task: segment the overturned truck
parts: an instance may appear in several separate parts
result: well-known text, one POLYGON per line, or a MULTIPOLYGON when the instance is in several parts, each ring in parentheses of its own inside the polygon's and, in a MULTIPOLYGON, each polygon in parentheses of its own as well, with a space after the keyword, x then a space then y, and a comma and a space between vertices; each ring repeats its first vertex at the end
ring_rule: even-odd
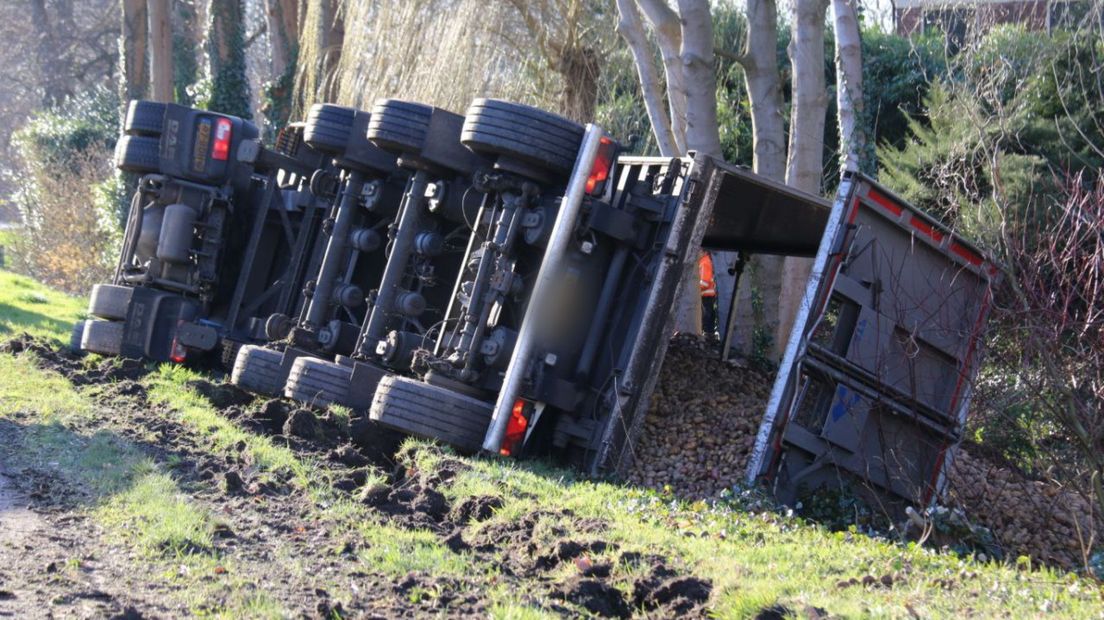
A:
POLYGON ((323 155, 303 143, 303 125, 293 125, 282 132, 273 150, 261 145, 259 128, 244 119, 171 104, 134 100, 129 107, 123 134, 116 147, 116 166, 139 176, 127 219, 122 248, 112 282, 93 286, 88 311, 90 318, 74 327, 73 346, 88 352, 176 362, 218 354, 232 363, 238 344, 263 338, 265 317, 275 312, 290 313, 301 304, 302 279, 316 259, 323 206, 309 186, 328 165, 323 155))
MULTIPOLYGON (((699 249, 807 257, 813 266, 749 465, 748 479, 765 482, 787 503, 822 488, 845 486, 892 513, 936 498, 965 422, 996 270, 978 249, 862 174, 844 174, 834 202, 804 194, 707 155, 673 158, 624 155, 618 142, 596 125, 584 126, 530 106, 478 98, 463 116, 414 102, 379 100, 370 113, 331 105, 315 106, 293 141, 271 151, 260 146, 249 124, 171 106, 147 130, 160 132, 157 156, 137 163, 153 191, 138 191, 118 274, 110 290, 97 287, 84 337, 89 350, 180 361, 179 351, 211 349, 219 339, 240 345, 231 380, 243 388, 318 405, 338 404, 366 413, 377 426, 442 441, 462 451, 552 458, 595 475, 617 475, 628 469, 674 325, 683 279, 696 268, 699 249), (213 159, 242 171, 209 180, 193 176, 213 159), (118 323, 110 347, 96 348, 101 319, 118 323), (164 305, 156 326, 144 321, 148 297, 164 305), (220 223, 231 215, 245 219, 233 227, 220 223), (201 198, 165 188, 180 185, 201 198)), ((723 349, 727 354, 737 316, 730 310, 723 349)))

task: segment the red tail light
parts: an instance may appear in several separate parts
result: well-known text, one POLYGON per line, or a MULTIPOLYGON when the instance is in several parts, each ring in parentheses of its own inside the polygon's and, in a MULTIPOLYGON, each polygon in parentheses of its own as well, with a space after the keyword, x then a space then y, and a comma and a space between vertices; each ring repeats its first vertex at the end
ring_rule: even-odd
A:
MULTIPOLYGON (((181 364, 185 362, 187 357, 187 349, 183 345, 179 343, 178 336, 174 335, 170 351, 170 360, 175 363, 181 364)), ((178 321, 178 328, 181 324, 185 321, 178 321)))
POLYGON ((228 119, 224 118, 220 118, 216 120, 215 137, 212 148, 212 159, 216 160, 225 161, 229 159, 232 133, 232 122, 228 119))
POLYGON ((586 192, 591 195, 597 190, 603 189, 603 184, 608 178, 613 164, 615 149, 615 144, 609 137, 603 136, 600 140, 600 145, 590 174, 586 184, 586 192))
POLYGON ((513 456, 521 446, 524 441, 529 422, 526 414, 527 402, 519 398, 514 404, 504 437, 500 449, 500 453, 505 456, 513 456))

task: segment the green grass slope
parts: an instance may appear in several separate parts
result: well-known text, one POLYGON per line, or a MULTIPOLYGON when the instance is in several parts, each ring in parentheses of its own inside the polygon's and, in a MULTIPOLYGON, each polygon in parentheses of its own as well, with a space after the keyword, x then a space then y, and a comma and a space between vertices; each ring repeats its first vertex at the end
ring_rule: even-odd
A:
POLYGON ((87 300, 70 296, 47 288, 29 278, 0 269, 0 338, 7 338, 25 332, 37 337, 46 337, 62 342, 68 342, 70 331, 75 322, 83 318, 87 307, 87 300))

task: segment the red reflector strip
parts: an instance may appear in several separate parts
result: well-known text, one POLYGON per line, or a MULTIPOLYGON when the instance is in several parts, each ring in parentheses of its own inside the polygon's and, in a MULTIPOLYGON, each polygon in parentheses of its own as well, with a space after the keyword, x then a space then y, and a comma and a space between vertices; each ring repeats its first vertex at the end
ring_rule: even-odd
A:
POLYGON ((216 123, 215 138, 212 148, 212 159, 223 161, 228 160, 230 148, 232 129, 232 124, 230 120, 225 118, 219 118, 216 123))
POLYGON ((983 261, 982 257, 966 248, 957 242, 956 242, 951 244, 950 248, 952 252, 965 260, 973 266, 981 266, 984 261, 983 261))
POLYGON ((937 243, 941 243, 945 235, 941 232, 935 229, 927 222, 916 216, 912 216, 910 222, 911 225, 925 235, 932 239, 937 243))
POLYGON ((900 216, 903 211, 902 207, 894 203, 890 198, 871 188, 868 190, 867 197, 872 201, 881 206, 895 215, 900 216))

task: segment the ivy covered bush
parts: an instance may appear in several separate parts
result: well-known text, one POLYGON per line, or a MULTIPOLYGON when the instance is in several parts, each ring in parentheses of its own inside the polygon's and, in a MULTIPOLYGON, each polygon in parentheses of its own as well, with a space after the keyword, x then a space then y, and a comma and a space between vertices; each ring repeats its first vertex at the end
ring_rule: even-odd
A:
POLYGON ((124 209, 125 195, 122 180, 113 172, 112 151, 119 132, 119 100, 111 90, 104 88, 84 93, 64 102, 56 108, 39 112, 12 136, 15 159, 4 173, 16 191, 10 199, 19 215, 21 226, 11 242, 9 253, 12 267, 52 286, 74 293, 85 293, 92 284, 107 278, 113 268, 121 233, 121 217, 124 209))

